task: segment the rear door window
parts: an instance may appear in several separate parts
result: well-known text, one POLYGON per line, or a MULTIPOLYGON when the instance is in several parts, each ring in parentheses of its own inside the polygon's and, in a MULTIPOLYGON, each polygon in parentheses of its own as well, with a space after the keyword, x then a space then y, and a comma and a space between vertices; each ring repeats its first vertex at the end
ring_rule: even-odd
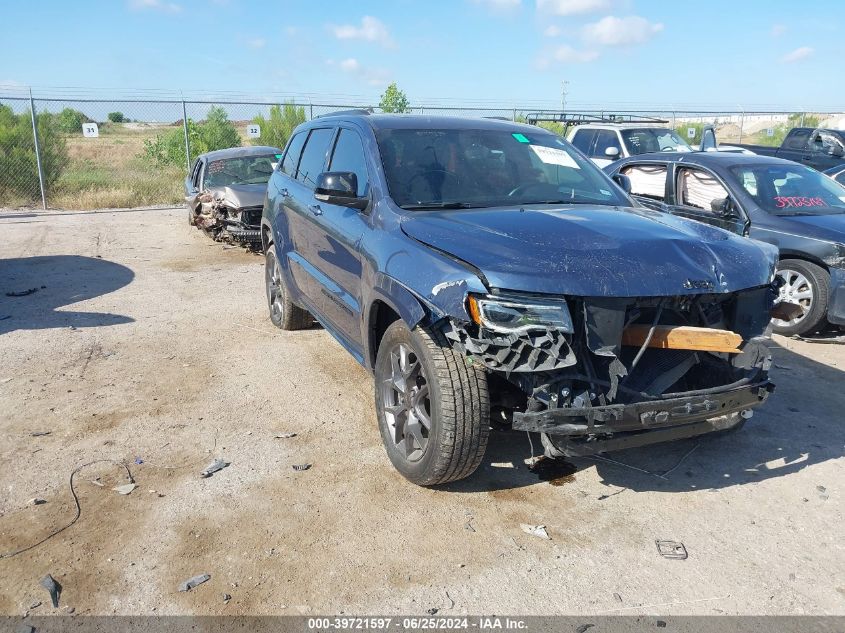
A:
POLYGON ((631 184, 631 194, 651 198, 656 200, 665 201, 666 191, 667 165, 663 164, 634 164, 623 167, 619 172, 629 177, 631 184))
POLYGON ((319 128, 311 130, 296 171, 296 179, 311 189, 315 188, 317 178, 324 170, 330 142, 335 130, 331 128, 319 128))
POLYGON ((788 136, 783 145, 785 149, 803 150, 807 146, 807 142, 809 135, 809 130, 793 130, 788 136))
POLYGON ((358 197, 363 197, 367 195, 368 185, 368 171, 362 142, 359 135, 353 130, 342 128, 338 135, 330 165, 330 171, 352 172, 356 174, 358 186, 357 193, 358 197))
POLYGON ((294 177, 305 140, 307 136, 307 132, 300 132, 293 137, 289 143, 281 167, 281 171, 290 177, 294 177))

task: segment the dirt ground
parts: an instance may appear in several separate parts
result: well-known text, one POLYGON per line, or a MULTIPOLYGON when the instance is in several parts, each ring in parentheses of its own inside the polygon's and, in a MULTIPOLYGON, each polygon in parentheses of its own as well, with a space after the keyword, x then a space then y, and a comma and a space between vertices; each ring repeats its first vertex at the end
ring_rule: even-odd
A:
POLYGON ((415 488, 391 469, 375 424, 371 377, 322 329, 284 334, 270 326, 263 300, 263 258, 212 242, 187 224, 183 209, 104 212, 1 212, 0 226, 0 554, 31 545, 72 520, 76 509, 67 483, 74 468, 98 459, 126 463, 139 487, 125 497, 111 489, 128 481, 122 466, 104 461, 81 469, 73 479, 83 513, 74 525, 29 551, 0 561, 0 614, 21 614, 37 601, 33 615, 56 613, 39 581, 48 572, 62 584, 61 604, 80 614, 327 614, 331 613, 478 614, 845 614, 845 552, 842 541, 845 347, 774 338, 776 393, 739 433, 609 455, 612 459, 655 474, 672 469, 664 478, 608 461, 573 459, 573 473, 543 482, 524 465, 531 452, 526 433, 494 432, 484 465, 471 479, 439 489, 415 488), (654 543, 659 538, 683 542, 690 556, 684 561, 661 558, 654 543), (186 594, 178 591, 179 582, 205 572, 211 580, 186 594), (216 456, 231 465, 204 480, 198 474, 216 456), (551 540, 525 534, 521 524, 545 525, 551 540), (5 297, 5 292, 39 288, 25 297, 5 297), (291 466, 306 463, 313 467, 298 473, 291 466))

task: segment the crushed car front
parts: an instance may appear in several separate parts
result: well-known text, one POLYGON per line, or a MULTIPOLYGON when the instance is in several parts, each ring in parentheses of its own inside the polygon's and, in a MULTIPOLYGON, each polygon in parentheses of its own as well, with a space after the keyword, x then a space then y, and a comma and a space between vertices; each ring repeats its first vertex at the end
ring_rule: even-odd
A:
POLYGON ((260 225, 267 183, 282 151, 271 148, 239 148, 230 150, 232 155, 222 154, 209 159, 206 169, 203 191, 198 198, 200 203, 193 222, 212 236, 215 240, 240 243, 253 248, 261 248, 260 225))
POLYGON ((541 130, 505 126, 491 130, 398 130, 378 137, 390 194, 401 216, 401 229, 407 237, 457 261, 476 273, 486 291, 463 293, 458 305, 455 292, 420 291, 441 319, 447 339, 472 362, 484 367, 495 385, 490 394, 503 408, 513 410, 513 428, 540 432, 551 454, 583 454, 670 440, 739 425, 773 390, 767 374, 770 360, 764 341, 776 295, 774 280, 777 249, 718 229, 648 209, 636 208, 617 186, 562 139, 541 130))

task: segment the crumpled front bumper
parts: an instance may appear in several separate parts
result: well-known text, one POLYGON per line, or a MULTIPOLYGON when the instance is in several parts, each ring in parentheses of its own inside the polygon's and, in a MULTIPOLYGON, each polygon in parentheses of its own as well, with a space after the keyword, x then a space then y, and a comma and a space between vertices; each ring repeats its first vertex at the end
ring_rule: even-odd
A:
POLYGON ((838 325, 845 325, 845 269, 830 268, 830 292, 827 318, 830 323, 838 325))
POLYGON ((750 409, 763 404, 774 389, 773 383, 763 380, 757 383, 705 394, 684 396, 626 404, 619 404, 582 408, 556 408, 538 412, 514 413, 513 429, 563 436, 572 439, 623 434, 627 437, 595 440, 583 445, 592 447, 586 453, 601 452, 649 444, 696 435, 725 428, 725 424, 714 420, 750 409))

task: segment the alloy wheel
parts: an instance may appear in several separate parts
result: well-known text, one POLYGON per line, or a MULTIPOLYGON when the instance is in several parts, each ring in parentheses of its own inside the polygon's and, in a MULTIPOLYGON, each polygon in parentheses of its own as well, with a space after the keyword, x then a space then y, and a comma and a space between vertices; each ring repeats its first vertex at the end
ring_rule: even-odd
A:
POLYGON ((400 343, 390 350, 390 375, 383 380, 381 391, 383 408, 392 441, 400 454, 409 462, 417 462, 424 456, 429 444, 431 429, 431 405, 429 385, 421 360, 410 346, 404 343, 400 343))
POLYGON ((814 299, 814 289, 812 283, 804 274, 792 269, 782 269, 777 271, 777 277, 781 279, 783 283, 779 291, 779 300, 799 305, 803 312, 793 319, 788 321, 787 320, 773 319, 774 323, 781 327, 793 326, 801 322, 811 310, 814 299))

